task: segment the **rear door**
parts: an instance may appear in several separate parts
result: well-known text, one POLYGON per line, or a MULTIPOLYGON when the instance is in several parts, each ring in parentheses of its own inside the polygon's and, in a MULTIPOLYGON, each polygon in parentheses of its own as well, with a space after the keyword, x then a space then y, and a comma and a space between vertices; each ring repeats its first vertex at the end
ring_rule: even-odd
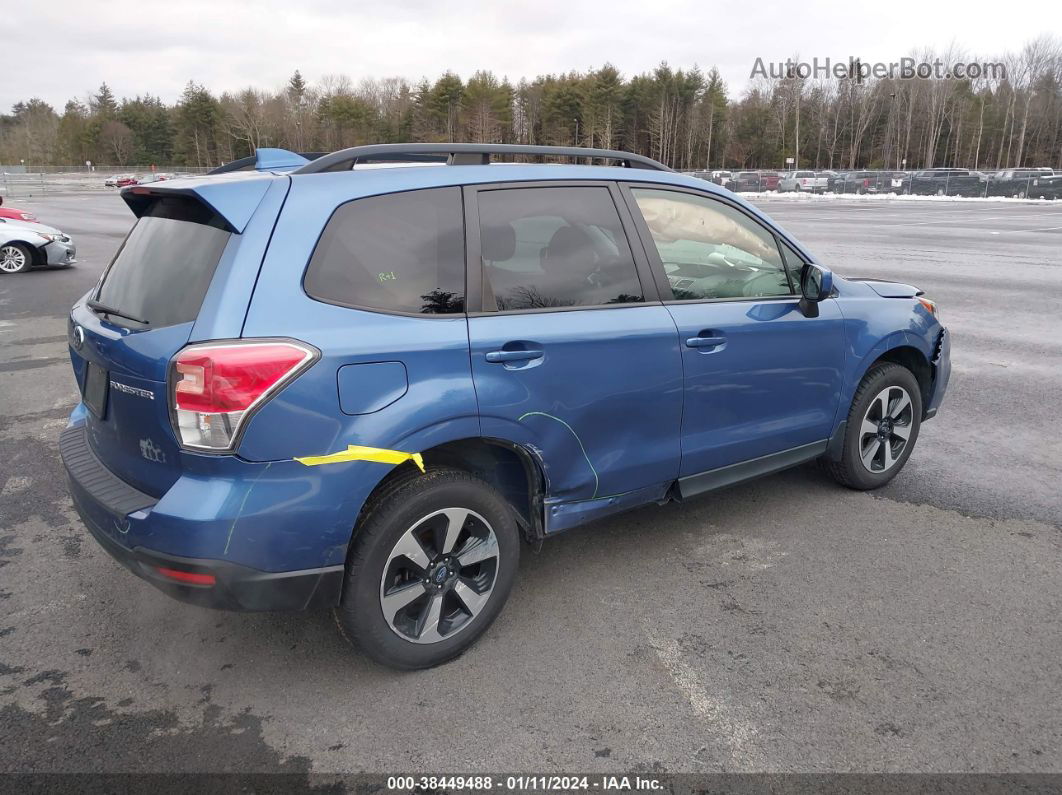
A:
POLYGON ((239 235, 233 235, 225 220, 199 201, 182 195, 155 198, 134 226, 97 286, 72 309, 70 331, 71 359, 88 413, 87 428, 90 445, 111 471, 140 490, 159 497, 179 476, 178 447, 170 424, 166 385, 170 357, 186 343, 220 261, 234 250, 239 235))
MULTIPOLYGON (((616 187, 607 183, 532 184, 466 188, 466 216, 469 232, 469 281, 472 307, 468 320, 473 375, 484 436, 513 440, 536 452, 545 468, 550 502, 595 501, 612 504, 639 490, 655 488, 658 497, 678 473, 682 377, 675 323, 659 300, 643 254, 635 255, 629 243, 630 218, 616 187)), ((551 507, 547 512, 548 527, 556 528, 562 521, 551 507)))
POLYGON ((842 317, 834 300, 821 302, 818 317, 808 318, 799 310, 796 286, 802 264, 793 248, 784 245, 786 264, 776 236, 762 223, 733 204, 697 192, 631 184, 626 189, 646 246, 668 308, 678 327, 685 377, 681 438, 683 478, 765 456, 824 443, 831 434, 838 404, 844 355, 842 317))

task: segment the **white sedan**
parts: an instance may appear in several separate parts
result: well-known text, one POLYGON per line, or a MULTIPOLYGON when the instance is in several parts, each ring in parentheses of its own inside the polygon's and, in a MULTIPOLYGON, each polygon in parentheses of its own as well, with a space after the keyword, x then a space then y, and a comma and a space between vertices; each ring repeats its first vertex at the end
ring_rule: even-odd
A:
POLYGON ((18 273, 26 271, 35 266, 67 266, 76 262, 76 248, 71 238, 59 230, 43 224, 5 219, 0 219, 0 273, 18 273))

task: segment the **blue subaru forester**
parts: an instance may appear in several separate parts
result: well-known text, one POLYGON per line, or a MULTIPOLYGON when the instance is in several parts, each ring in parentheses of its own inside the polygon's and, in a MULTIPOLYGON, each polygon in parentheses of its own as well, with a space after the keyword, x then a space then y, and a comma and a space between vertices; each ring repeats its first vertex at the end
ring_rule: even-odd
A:
POLYGON ((213 607, 260 610, 333 606, 344 634, 374 659, 398 668, 423 668, 454 658, 488 628, 511 592, 521 545, 629 508, 688 497, 814 459, 846 487, 872 490, 893 478, 913 452, 921 422, 937 413, 950 377, 949 342, 933 303, 907 284, 837 278, 765 215, 729 192, 634 154, 602 150, 468 144, 362 146, 307 160, 291 153, 262 149, 249 170, 125 189, 122 195, 138 220, 98 284, 71 309, 70 358, 82 395, 60 444, 76 509, 98 542, 133 572, 178 599, 213 607))

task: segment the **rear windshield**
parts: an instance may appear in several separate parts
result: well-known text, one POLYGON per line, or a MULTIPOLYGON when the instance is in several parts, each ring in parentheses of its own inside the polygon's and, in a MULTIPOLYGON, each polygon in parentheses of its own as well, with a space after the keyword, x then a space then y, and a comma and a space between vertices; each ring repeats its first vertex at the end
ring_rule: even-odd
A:
MULTIPOLYGON (((199 202, 182 197, 158 198, 133 227, 104 276, 95 300, 126 315, 146 321, 153 328, 174 325, 195 320, 223 251, 230 237, 221 218, 199 202)), ((109 316, 115 323, 125 323, 125 318, 109 316)))

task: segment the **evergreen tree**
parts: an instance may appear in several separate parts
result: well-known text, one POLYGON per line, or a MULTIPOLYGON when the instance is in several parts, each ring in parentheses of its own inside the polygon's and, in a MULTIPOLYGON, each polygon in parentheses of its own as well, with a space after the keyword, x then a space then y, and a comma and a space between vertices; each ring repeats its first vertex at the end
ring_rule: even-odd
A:
POLYGON ((217 165, 219 160, 218 143, 217 138, 221 116, 221 109, 218 100, 204 87, 189 81, 184 90, 177 107, 175 153, 184 164, 202 167, 217 165))
POLYGON ((118 104, 111 90, 108 86, 106 82, 103 82, 96 93, 91 98, 90 105, 93 115, 102 120, 109 120, 115 118, 118 110, 118 104))
POLYGON ((306 91, 306 84, 299 70, 297 68, 289 80, 286 92, 291 102, 297 105, 302 102, 306 91))

